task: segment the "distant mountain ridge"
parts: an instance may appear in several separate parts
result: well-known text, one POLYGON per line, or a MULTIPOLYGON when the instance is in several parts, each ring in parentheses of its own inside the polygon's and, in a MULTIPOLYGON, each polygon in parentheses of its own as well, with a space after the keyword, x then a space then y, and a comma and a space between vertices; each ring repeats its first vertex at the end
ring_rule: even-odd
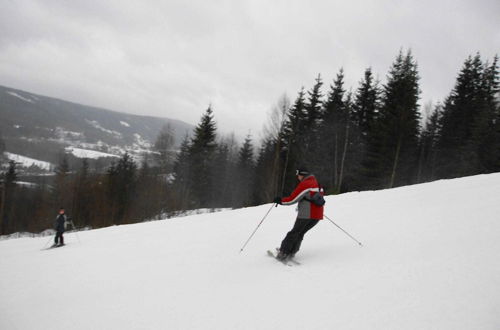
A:
POLYGON ((7 152, 17 154, 52 163, 56 162, 62 151, 69 147, 78 148, 116 155, 120 155, 126 151, 137 154, 147 150, 153 145, 162 127, 168 123, 174 131, 175 141, 177 147, 187 133, 191 133, 194 126, 179 120, 158 117, 134 115, 70 102, 50 97, 43 96, 8 87, 0 86, 0 135, 4 140, 7 152))

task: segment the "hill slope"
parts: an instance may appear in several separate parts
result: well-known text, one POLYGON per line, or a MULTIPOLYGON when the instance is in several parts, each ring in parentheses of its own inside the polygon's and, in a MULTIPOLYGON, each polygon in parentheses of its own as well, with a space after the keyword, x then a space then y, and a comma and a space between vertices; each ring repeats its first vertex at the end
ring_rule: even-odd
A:
POLYGON ((179 146, 186 133, 192 130, 193 126, 178 120, 163 118, 127 114, 73 103, 6 87, 0 86, 0 132, 6 144, 6 151, 48 162, 57 163, 58 155, 64 148, 69 146, 115 154, 128 150, 130 152, 147 148, 154 143, 162 127, 169 123, 174 130, 176 142, 179 146))
POLYGON ((161 221, 66 234, 67 247, 41 251, 48 238, 25 238, 0 241, 0 291, 1 329, 414 329, 498 329, 500 325, 499 311, 500 301, 500 218, 500 174, 491 174, 374 192, 351 193, 327 198, 326 214, 363 243, 361 248, 328 221, 323 221, 307 235, 298 258, 302 265, 287 267, 265 256, 265 251, 278 245, 286 232, 291 228, 295 212, 293 207, 274 208, 244 252, 239 254, 240 248, 271 205, 161 221))

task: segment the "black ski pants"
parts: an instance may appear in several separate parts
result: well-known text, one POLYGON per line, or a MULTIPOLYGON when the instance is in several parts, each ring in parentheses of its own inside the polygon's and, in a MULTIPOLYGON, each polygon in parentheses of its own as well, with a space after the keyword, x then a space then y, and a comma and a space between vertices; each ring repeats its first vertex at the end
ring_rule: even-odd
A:
POLYGON ((294 226, 291 231, 289 231, 284 239, 281 244, 280 251, 286 254, 294 254, 298 252, 305 234, 317 224, 320 220, 310 219, 296 219, 294 226))
POLYGON ((56 232, 55 240, 55 244, 59 244, 58 243, 60 240, 60 244, 64 244, 63 232, 59 231, 56 232))

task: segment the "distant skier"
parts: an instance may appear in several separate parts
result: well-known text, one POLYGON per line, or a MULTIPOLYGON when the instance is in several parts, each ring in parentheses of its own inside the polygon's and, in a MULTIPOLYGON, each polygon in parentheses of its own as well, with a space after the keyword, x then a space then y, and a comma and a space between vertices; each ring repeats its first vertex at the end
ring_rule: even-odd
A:
POLYGON ((323 207, 324 201, 323 196, 324 194, 315 177, 306 168, 302 167, 296 171, 296 175, 299 182, 297 186, 290 196, 282 198, 277 196, 273 202, 282 205, 290 205, 298 203, 298 214, 293 228, 287 234, 282 242, 277 255, 278 259, 283 261, 294 257, 299 250, 305 234, 317 224, 323 217, 323 207))
POLYGON ((56 233, 54 246, 62 246, 64 245, 64 241, 63 234, 65 230, 66 226, 67 217, 65 214, 65 209, 61 207, 58 215, 56 218, 55 227, 56 233))

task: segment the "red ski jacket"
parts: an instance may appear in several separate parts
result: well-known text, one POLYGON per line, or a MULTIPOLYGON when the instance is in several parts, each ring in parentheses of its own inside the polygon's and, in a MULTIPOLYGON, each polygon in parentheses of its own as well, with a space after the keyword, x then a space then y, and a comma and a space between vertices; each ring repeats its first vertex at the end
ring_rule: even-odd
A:
POLYGON ((282 198, 282 205, 290 205, 298 203, 298 213, 297 218, 302 219, 312 219, 319 220, 323 219, 323 212, 324 208, 323 206, 319 206, 311 202, 307 199, 312 197, 317 191, 324 195, 323 189, 321 189, 316 179, 313 175, 309 175, 299 182, 297 186, 290 196, 282 198))

